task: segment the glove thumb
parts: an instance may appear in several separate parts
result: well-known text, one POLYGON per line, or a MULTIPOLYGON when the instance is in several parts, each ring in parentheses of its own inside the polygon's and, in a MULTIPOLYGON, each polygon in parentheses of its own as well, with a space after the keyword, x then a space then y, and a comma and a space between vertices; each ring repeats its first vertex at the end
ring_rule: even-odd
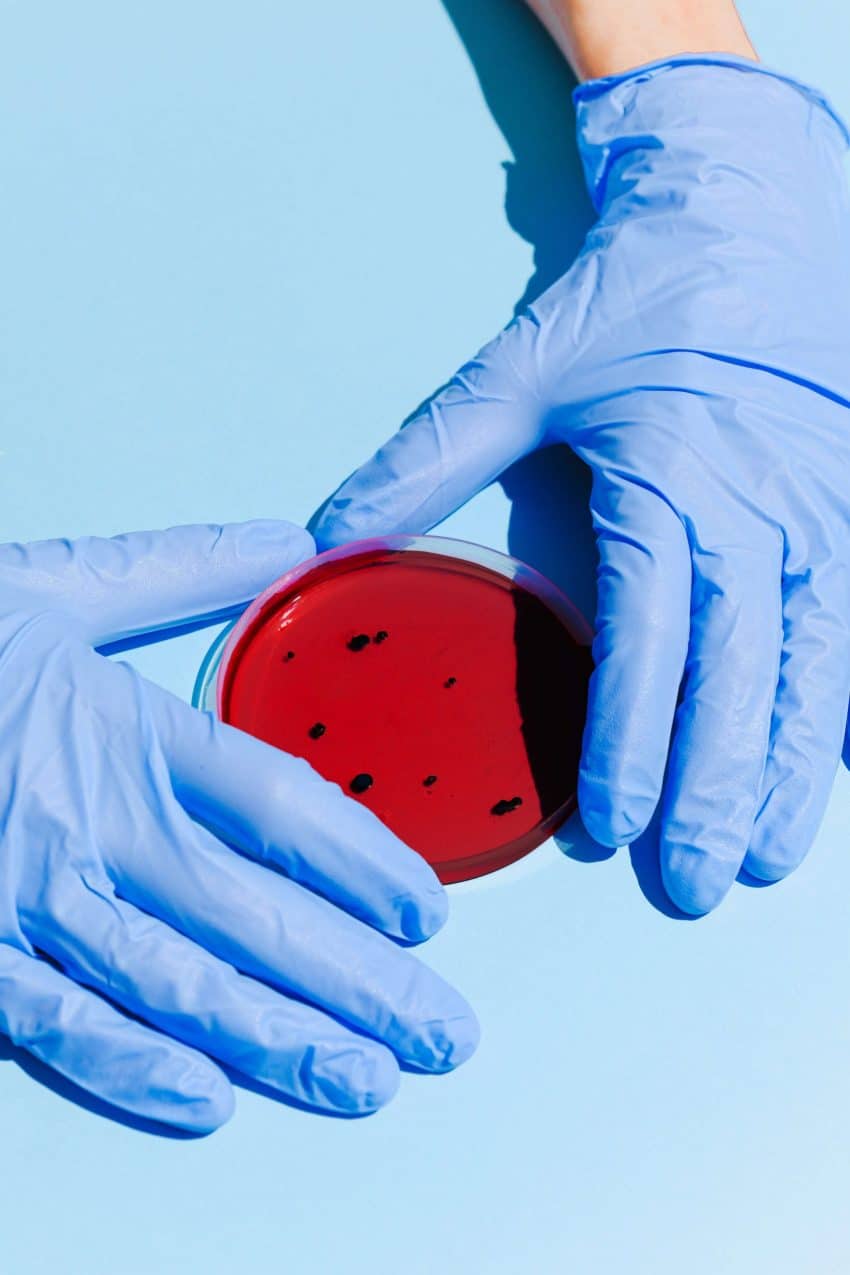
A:
POLYGON ((0 545, 0 606, 12 609, 45 609, 65 614, 80 624, 92 645, 103 646, 178 626, 211 622, 243 607, 278 575, 312 555, 315 544, 305 530, 283 521, 259 520, 239 524, 181 526, 162 531, 136 532, 109 538, 86 538, 0 545))
POLYGON ((534 369, 538 324, 528 313, 522 313, 468 363, 326 501, 309 525, 321 550, 352 540, 394 533, 417 534, 430 529, 496 478, 507 466, 541 442, 542 414, 536 392, 519 369, 534 369))

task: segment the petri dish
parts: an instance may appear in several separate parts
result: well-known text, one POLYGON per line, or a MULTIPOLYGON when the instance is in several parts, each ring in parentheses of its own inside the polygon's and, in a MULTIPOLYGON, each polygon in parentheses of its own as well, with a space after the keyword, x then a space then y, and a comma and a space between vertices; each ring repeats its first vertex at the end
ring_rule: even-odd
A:
POLYGON ((509 865, 545 841, 576 807, 576 782, 591 663, 589 622, 554 584, 526 564, 481 546, 435 536, 395 536, 352 543, 324 553, 293 569, 271 585, 211 647, 199 673, 193 701, 233 725, 311 763, 316 770, 369 808, 432 865, 444 883, 470 879, 509 865))

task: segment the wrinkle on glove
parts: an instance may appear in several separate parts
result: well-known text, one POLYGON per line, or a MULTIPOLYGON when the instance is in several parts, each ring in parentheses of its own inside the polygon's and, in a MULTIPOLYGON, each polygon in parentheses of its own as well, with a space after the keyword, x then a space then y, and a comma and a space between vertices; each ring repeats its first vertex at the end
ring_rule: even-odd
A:
POLYGON ((469 1056, 477 1043, 477 1022, 461 996, 397 942, 418 943, 439 929, 446 916, 446 894, 430 867, 367 810, 306 764, 193 709, 123 664, 98 655, 93 644, 146 633, 243 604, 284 571, 311 555, 314 545, 307 533, 286 523, 262 522, 233 527, 185 527, 119 537, 0 546, 0 1032, 73 1081, 125 1111, 196 1132, 210 1132, 233 1112, 233 1091, 221 1063, 315 1110, 350 1115, 369 1113, 391 1099, 398 1085, 400 1062, 431 1072, 446 1072, 469 1056))
POLYGON ((313 530, 322 548, 360 536, 430 529, 525 453, 551 443, 568 443, 593 471, 591 504, 599 556, 594 662, 579 779, 579 807, 588 830, 600 842, 615 846, 639 836, 660 804, 660 853, 664 886, 679 908, 698 915, 719 904, 741 869, 767 882, 782 878, 804 858, 820 823, 841 753, 850 693, 850 204, 844 163, 850 134, 823 94, 744 57, 684 54, 579 86, 574 92, 579 148, 597 217, 571 270, 522 312, 332 496, 313 530))

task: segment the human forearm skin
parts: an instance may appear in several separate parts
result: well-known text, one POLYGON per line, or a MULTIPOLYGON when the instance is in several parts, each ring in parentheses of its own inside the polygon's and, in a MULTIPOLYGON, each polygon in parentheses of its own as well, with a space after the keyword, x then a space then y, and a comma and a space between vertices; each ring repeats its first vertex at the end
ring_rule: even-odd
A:
POLYGON ((641 64, 682 53, 723 52, 758 60, 732 0, 525 0, 549 31, 570 62, 578 78, 584 80, 620 73, 641 64))

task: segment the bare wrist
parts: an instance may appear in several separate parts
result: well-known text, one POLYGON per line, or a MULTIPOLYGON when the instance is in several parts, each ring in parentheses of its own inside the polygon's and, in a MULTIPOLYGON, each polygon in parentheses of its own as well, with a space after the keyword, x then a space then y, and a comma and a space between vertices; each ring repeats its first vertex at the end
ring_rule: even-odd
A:
POLYGON ((526 0, 529 5, 547 28, 581 80, 616 74, 642 64, 681 53, 725 52, 757 60, 757 54, 748 37, 732 0, 606 0, 526 0))

